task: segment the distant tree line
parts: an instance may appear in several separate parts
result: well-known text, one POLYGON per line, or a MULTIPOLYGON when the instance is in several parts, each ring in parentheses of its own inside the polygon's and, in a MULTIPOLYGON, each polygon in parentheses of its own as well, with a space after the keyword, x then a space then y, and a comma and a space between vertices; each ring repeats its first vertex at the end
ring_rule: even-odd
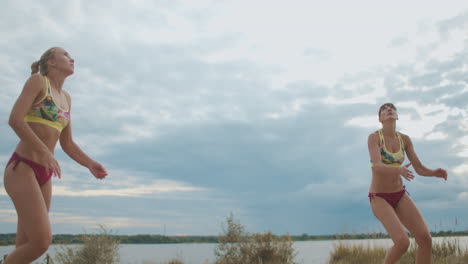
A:
MULTIPOLYGON (((153 235, 146 234, 136 235, 114 235, 110 235, 122 244, 160 244, 183 243, 219 243, 219 236, 175 236, 153 235)), ((292 241, 330 240, 345 239, 371 239, 388 238, 388 235, 383 233, 374 233, 346 234, 348 233, 333 235, 310 235, 305 233, 301 235, 290 235, 292 241)), ((57 234, 53 236, 53 244, 83 244, 86 235, 82 234, 73 235, 69 234, 57 234)), ((431 232, 433 237, 450 236, 468 236, 468 230, 466 231, 447 231, 431 232)), ((15 234, 0 234, 0 246, 13 245, 15 244, 15 234)))
MULTIPOLYGON (((306 234, 290 236, 293 241, 300 241, 323 240, 335 240, 358 239, 374 239, 389 238, 388 234, 379 232, 380 233, 351 233, 353 234, 346 233, 331 235, 310 235, 306 234)), ((431 237, 438 237, 461 236, 468 236, 468 230, 464 231, 445 231, 431 232, 431 237)), ((410 232, 408 235, 411 236, 410 232)))

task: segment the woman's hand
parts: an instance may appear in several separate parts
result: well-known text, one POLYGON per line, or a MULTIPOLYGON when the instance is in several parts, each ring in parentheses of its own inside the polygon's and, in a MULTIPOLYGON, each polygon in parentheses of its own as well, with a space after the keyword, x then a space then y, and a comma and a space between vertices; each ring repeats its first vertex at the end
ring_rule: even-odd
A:
POLYGON ((444 178, 442 179, 447 180, 448 175, 446 170, 442 169, 443 168, 439 168, 434 170, 434 176, 438 178, 444 178))
POLYGON ((98 179, 104 179, 108 174, 105 168, 99 163, 95 161, 93 161, 88 167, 88 168, 93 175, 98 179))
POLYGON ((399 167, 400 171, 400 175, 406 179, 406 180, 410 181, 415 178, 414 177, 413 172, 408 169, 408 168, 411 164, 411 162, 403 166, 399 167))
POLYGON ((39 156, 41 157, 39 163, 44 166, 47 172, 52 171, 52 174, 56 175, 59 178, 61 178, 61 170, 58 161, 54 158, 53 154, 50 151, 46 151, 39 156))

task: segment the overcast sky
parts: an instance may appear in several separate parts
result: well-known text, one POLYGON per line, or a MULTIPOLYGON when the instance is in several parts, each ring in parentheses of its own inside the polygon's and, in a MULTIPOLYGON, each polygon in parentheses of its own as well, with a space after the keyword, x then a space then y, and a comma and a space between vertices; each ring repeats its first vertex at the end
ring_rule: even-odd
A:
MULTIPOLYGON (((0 176, 18 141, 7 121, 12 106, 30 73, 30 66, 48 47, 64 47, 75 58, 75 74, 66 79, 65 88, 72 96, 73 136, 84 151, 107 167, 110 176, 99 182, 84 168, 75 163, 58 148, 56 154, 62 168, 62 180, 53 179, 54 195, 50 214, 54 233, 82 233, 103 225, 122 234, 215 235, 220 233, 223 222, 231 211, 250 232, 272 231, 278 234, 323 234, 384 231, 370 210, 367 194, 371 177, 367 144, 368 134, 380 128, 376 111, 383 102, 394 102, 399 112, 398 130, 409 135, 423 164, 430 168, 444 167, 449 173, 449 180, 421 177, 404 184, 432 230, 468 230, 468 119, 468 1, 345 1, 197 0, 193 1, 159 0, 88 1, 84 0, 60 1, 5 0, 0 10, 0 135, 0 176)), ((16 232, 16 213, 2 186, 0 193, 0 233, 16 232)))

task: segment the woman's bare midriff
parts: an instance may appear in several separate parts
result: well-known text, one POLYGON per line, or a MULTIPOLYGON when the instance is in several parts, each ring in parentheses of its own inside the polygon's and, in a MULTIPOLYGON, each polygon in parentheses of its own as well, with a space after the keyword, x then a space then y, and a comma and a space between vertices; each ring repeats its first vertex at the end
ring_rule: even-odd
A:
MULTIPOLYGON (((60 132, 56 129, 43 124, 37 123, 27 123, 31 128, 35 134, 46 146, 49 150, 53 153, 60 136, 60 132)), ((39 162, 39 156, 41 154, 32 148, 29 143, 20 140, 17 146, 15 151, 21 156, 32 161, 39 162)))
POLYGON ((389 193, 401 191, 403 188, 403 183, 400 175, 399 174, 391 173, 382 173, 378 174, 373 171, 372 174, 372 180, 369 192, 374 193, 389 193))

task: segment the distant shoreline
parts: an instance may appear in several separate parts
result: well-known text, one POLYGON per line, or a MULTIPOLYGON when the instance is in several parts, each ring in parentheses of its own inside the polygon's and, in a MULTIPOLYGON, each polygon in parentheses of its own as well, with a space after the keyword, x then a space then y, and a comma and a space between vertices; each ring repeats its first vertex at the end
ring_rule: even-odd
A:
MULTIPOLYGON (((117 235, 108 234, 119 241, 122 244, 165 244, 200 243, 219 243, 219 236, 170 236, 145 234, 139 235, 117 235)), ((338 240, 352 240, 375 239, 386 239, 390 237, 383 233, 365 234, 361 233, 362 234, 346 234, 324 235, 310 235, 306 234, 298 235, 289 235, 293 241, 315 241, 338 240)), ((55 234, 53 238, 52 244, 82 244, 84 236, 91 235, 89 234, 55 234)), ((431 232, 432 237, 468 236, 468 231, 441 231, 439 232, 431 232)), ((15 245, 15 233, 9 233, 7 234, 0 234, 0 246, 15 245)))

